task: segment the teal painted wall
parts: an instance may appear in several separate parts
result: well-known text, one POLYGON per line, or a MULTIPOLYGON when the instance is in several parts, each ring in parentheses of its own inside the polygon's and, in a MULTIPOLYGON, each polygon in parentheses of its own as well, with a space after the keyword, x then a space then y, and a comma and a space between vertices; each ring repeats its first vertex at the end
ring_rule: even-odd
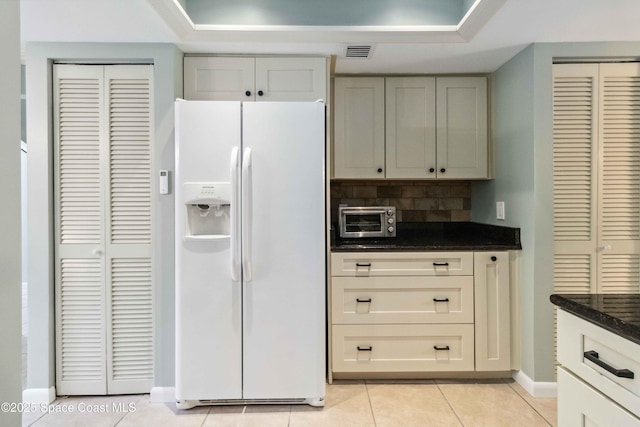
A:
POLYGON ((493 78, 493 118, 492 139, 495 150, 495 181, 474 183, 472 194, 472 220, 521 227, 523 245, 520 276, 521 365, 523 373, 536 382, 555 382, 553 351, 553 307, 549 302, 549 296, 553 291, 553 245, 552 106, 552 66, 554 58, 640 58, 640 42, 622 43, 575 43, 535 44, 528 47, 495 72, 493 78), (495 220, 495 201, 505 200, 507 221, 495 220))
MULTIPOLYGON (((262 1, 250 0, 186 0, 188 14, 195 24, 230 25, 326 25, 330 26, 353 25, 457 25, 470 5, 465 5, 462 0, 326 0, 319 1, 277 0, 262 1)), ((466 4, 471 0, 465 0, 466 4)))

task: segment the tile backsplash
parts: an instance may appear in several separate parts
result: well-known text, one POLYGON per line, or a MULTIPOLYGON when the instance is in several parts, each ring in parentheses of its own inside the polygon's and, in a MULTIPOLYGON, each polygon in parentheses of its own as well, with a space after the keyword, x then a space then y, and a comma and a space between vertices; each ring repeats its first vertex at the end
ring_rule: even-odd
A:
POLYGON ((345 204, 352 206, 395 206, 397 210, 397 219, 401 222, 432 222, 471 221, 471 183, 467 181, 446 182, 418 181, 331 181, 331 217, 332 223, 338 221, 338 205, 345 204))

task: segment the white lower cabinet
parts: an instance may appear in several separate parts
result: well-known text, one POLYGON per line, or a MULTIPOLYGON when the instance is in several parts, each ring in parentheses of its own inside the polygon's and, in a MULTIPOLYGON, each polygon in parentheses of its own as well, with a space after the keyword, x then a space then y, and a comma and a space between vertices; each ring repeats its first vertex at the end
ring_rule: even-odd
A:
POLYGON ((344 376, 353 373, 367 375, 402 373, 496 371, 507 371, 511 370, 510 341, 509 252, 334 252, 331 256, 331 354, 330 371, 344 376))
POLYGON ((640 345, 563 310, 558 309, 558 362, 563 366, 558 369, 558 425, 563 427, 586 426, 640 426, 640 345))

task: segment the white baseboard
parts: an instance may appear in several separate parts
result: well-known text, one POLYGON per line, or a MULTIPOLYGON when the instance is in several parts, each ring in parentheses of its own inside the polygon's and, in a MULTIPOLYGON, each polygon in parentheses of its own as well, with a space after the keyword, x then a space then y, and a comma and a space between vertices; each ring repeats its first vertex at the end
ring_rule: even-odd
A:
POLYGON ((513 375, 513 379, 521 386, 532 396, 538 398, 553 398, 557 397, 557 382, 535 382, 529 377, 521 371, 516 371, 513 375))
POLYGON ((23 403, 38 404, 45 404, 47 405, 54 401, 56 397, 55 387, 51 387, 49 388, 38 388, 24 389, 22 397, 23 403))
POLYGON ((150 403, 176 403, 175 394, 175 387, 152 387, 150 394, 150 403))

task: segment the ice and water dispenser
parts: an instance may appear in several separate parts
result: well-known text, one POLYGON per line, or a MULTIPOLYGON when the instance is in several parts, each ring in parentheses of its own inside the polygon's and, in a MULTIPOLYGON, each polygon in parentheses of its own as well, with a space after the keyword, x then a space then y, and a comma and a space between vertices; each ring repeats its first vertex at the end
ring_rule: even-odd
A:
POLYGON ((185 236, 185 240, 209 240, 229 238, 231 229, 230 225, 231 191, 231 187, 229 182, 199 182, 197 183, 185 183, 183 186, 183 194, 184 204, 187 211, 185 236))

